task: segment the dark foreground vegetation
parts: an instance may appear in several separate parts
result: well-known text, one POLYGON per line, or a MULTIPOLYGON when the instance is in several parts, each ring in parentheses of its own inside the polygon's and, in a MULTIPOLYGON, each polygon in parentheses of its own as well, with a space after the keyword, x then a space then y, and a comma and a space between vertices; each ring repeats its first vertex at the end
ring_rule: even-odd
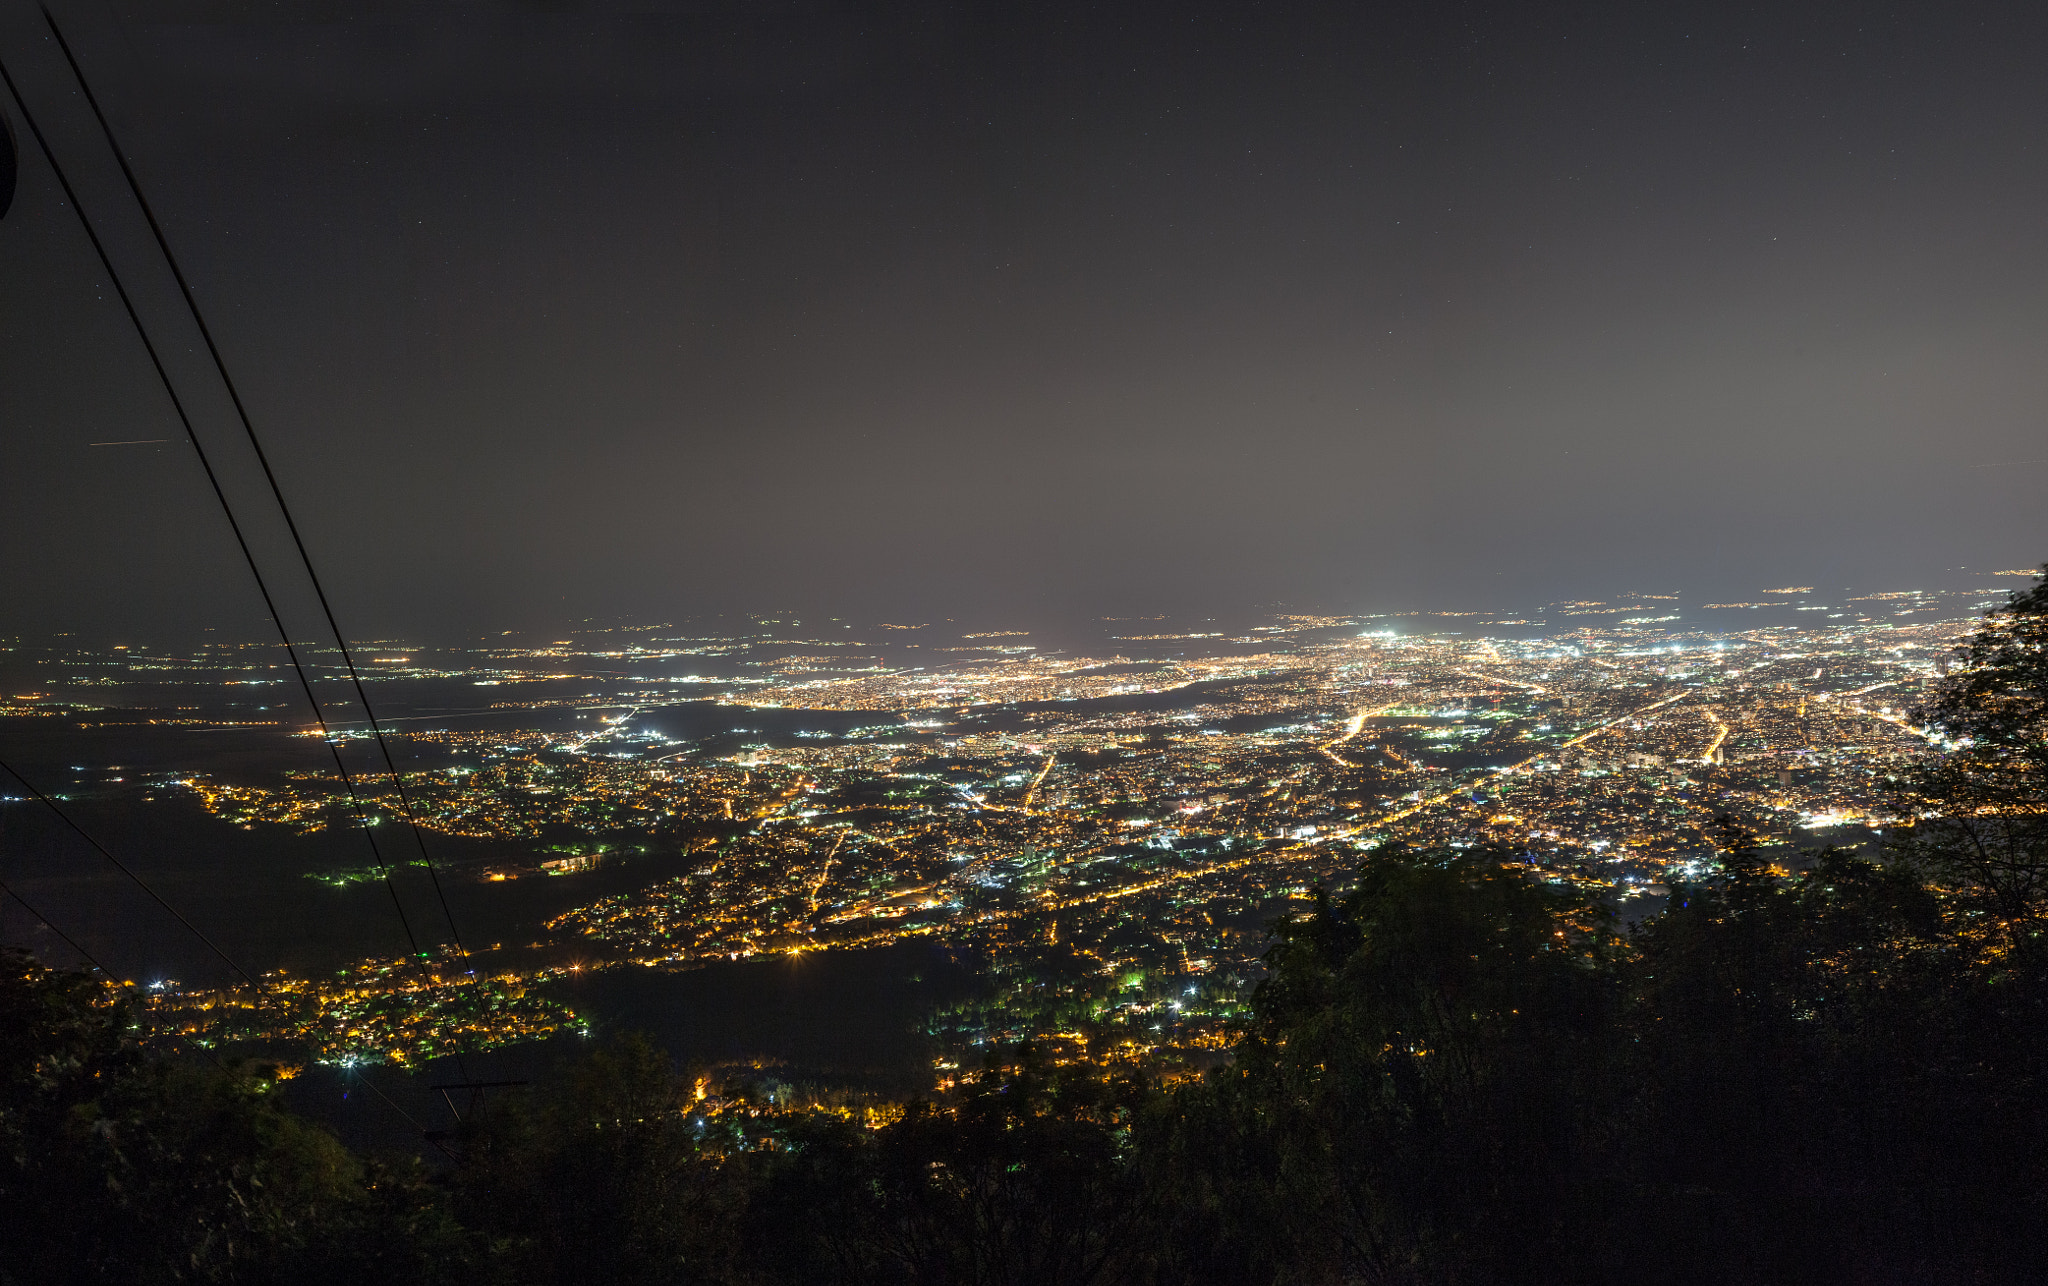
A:
POLYGON ((1730 833, 1716 877, 1675 891, 1669 911, 1623 935, 1595 896, 1480 851, 1375 853, 1350 891, 1280 925, 1254 1012, 1229 1068, 1172 1087, 1037 1064, 1028 1048, 1005 1052, 956 1096, 872 1130, 822 1112, 729 1113, 704 1126, 691 1079, 643 1040, 617 1040, 453 1141, 454 1163, 358 1157, 279 1107, 266 1068, 144 1057, 96 981, 10 957, 0 980, 0 1282, 847 1283, 2004 1283, 2048 1280, 2048 631, 2048 594, 2038 587, 1987 624, 1965 665, 1922 714, 1949 738, 1940 763, 1897 789, 1915 824, 1882 865, 1828 850, 1783 868, 1789 850, 1730 833))

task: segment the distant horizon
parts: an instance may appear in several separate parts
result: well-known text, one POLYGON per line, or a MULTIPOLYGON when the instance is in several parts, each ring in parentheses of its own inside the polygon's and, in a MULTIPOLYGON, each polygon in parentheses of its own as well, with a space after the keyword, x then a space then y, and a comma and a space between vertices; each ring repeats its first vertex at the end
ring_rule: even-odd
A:
MULTIPOLYGON (((1836 587, 1784 577, 1735 595, 1739 602, 1720 601, 1734 590, 1687 592, 1682 588, 1607 589, 1600 597, 1561 597, 1510 605, 1466 596, 1433 603, 1342 607, 1320 602, 1284 601, 1178 610, 1133 610, 1125 614, 1037 613, 1026 607, 919 613, 868 612, 853 616, 797 605, 680 612, 630 611, 559 616, 537 623, 528 618, 357 631, 343 618, 351 648, 393 641, 428 647, 540 634, 653 629, 719 622, 796 625, 827 623, 871 629, 930 628, 954 624, 968 630, 1018 629, 1069 637, 1119 622, 1259 619, 1290 614, 1387 619, 1548 616, 1543 622, 1490 620, 1486 624, 1547 626, 1554 631, 1577 628, 1558 610, 1636 600, 1671 600, 1681 613, 1791 607, 1804 600, 1844 602, 1843 596, 1919 592, 1948 595, 2001 594, 2029 588, 2023 578, 2042 576, 2042 569, 2002 565, 1993 570, 1954 568, 1915 584, 1906 576, 1836 587)), ((200 643, 206 634, 221 634, 240 644, 276 644, 276 628, 261 619, 235 627, 211 624, 164 625, 157 628, 78 623, 71 628, 11 629, 0 638, 39 643, 70 636, 93 646, 200 643)), ((295 643, 332 647, 331 634, 303 629, 294 631, 295 643)), ((1733 624, 1741 618, 1727 615, 1714 623, 1733 624)))

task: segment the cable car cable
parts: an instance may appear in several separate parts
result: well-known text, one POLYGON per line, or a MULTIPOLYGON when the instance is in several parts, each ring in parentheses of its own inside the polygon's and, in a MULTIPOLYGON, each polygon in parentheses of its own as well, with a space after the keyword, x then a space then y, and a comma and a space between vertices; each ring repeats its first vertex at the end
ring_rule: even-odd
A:
POLYGON ((245 404, 173 250, 73 51, 47 6, 40 10, 80 87, 168 266, 225 388, 289 532, 341 656, 357 698, 362 705, 387 772, 458 951, 466 963, 469 957, 435 867, 428 853, 409 794, 393 760, 384 731, 376 717, 344 635, 274 471, 255 430, 245 404))
POLYGON ((109 982, 113 982, 113 976, 92 954, 4 881, 0 879, 0 893, 4 893, 52 932, 88 964, 109 982))
POLYGON ((421 958, 418 941, 392 880, 390 864, 386 862, 369 825, 367 813, 326 720, 323 709, 243 529, 157 349, 91 220, 87 217, 66 172, 56 158, 11 74, 0 62, 0 74, 86 234, 150 360, 206 476, 256 584, 335 763, 376 866, 382 876, 414 959, 421 958))
POLYGON ((4 761, 0 761, 0 771, 4 771, 55 814, 61 821, 188 930, 251 986, 261 990, 261 985, 216 943, 181 912, 174 907, 145 880, 82 827, 50 797, 29 782, 20 772, 4 761))
MULTIPOLYGON (((266 609, 279 632, 280 639, 314 714, 317 724, 335 762, 337 771, 350 798, 352 810, 371 849, 373 859, 381 875, 411 950, 411 957, 424 971, 424 957, 391 875, 391 865, 386 862, 371 830, 367 814, 352 776, 348 771, 317 695, 287 628, 251 547, 209 457, 199 439, 188 412, 136 307, 112 262, 110 255, 79 200, 67 174, 30 111, 26 100, 4 63, 0 61, 0 79, 8 90, 66 198, 71 205, 144 348, 154 370, 199 461, 261 595, 266 609)), ((185 917, 152 889, 129 868, 82 829, 50 799, 35 788, 10 767, 0 764, 12 776, 50 808, 89 843, 215 952, 236 972, 260 991, 261 987, 246 971, 185 917)), ((424 1131, 419 1122, 401 1108, 367 1078, 359 1078, 382 1100, 417 1129, 424 1131)), ((106 970, 53 925, 49 926, 105 974, 106 970)), ((47 924, 51 924, 9 888, 8 894, 47 924)), ((62 44, 62 37, 51 20, 53 32, 62 44)), ((459 1052, 456 1056, 459 1068, 463 1061, 459 1052)), ((195 321, 199 317, 194 308, 195 321)))

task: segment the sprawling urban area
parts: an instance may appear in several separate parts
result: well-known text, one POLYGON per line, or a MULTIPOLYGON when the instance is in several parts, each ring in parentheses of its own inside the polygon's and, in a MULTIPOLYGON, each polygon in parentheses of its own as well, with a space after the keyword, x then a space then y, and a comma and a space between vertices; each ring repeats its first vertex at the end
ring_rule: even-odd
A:
MULTIPOLYGON (((1911 712, 1979 615, 2019 581, 1964 592, 1876 591, 1830 597, 1803 585, 1686 609, 1673 595, 1553 604, 1542 615, 1270 616, 1250 625, 1107 621, 1100 655, 950 623, 850 624, 755 617, 719 630, 612 626, 427 651, 385 642, 351 660, 391 717, 376 729, 335 699, 325 732, 309 720, 274 649, 228 643, 197 651, 15 649, 50 681, 7 695, 11 717, 257 726, 336 755, 273 773, 201 764, 126 784, 156 799, 185 796, 233 827, 288 837, 364 827, 373 837, 364 865, 310 873, 336 892, 405 875, 464 885, 548 881, 556 903, 519 941, 458 945, 437 937, 412 953, 364 958, 328 977, 269 971, 252 987, 142 986, 158 1029, 201 1043, 265 1040, 325 1063, 407 1062, 578 1030, 583 1021, 548 985, 572 972, 694 969, 707 963, 937 939, 974 961, 989 987, 930 1017, 936 1090, 994 1047, 1028 1041, 1054 1062, 1195 1070, 1223 1056, 1276 917, 1345 881, 1377 845, 1492 847, 1552 879, 1602 891, 1622 926, 1658 910, 1673 884, 1705 875, 1731 834, 1753 834, 1787 868, 1828 843, 1871 849, 1888 825, 1885 780, 1931 748, 1911 712), (96 689, 158 685, 152 700, 93 706, 96 689), (241 691, 230 707, 174 694, 241 691), (409 683, 444 703, 401 705, 409 683)), ((110 770, 80 771, 77 790, 112 790, 110 770)))

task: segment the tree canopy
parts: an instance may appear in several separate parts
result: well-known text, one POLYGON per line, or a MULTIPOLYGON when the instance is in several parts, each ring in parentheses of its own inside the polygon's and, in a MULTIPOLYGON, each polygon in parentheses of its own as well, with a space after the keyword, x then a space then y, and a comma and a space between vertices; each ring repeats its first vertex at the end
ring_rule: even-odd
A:
POLYGON ((1961 652, 1961 665, 1935 688, 1916 717, 1941 738, 1941 758, 1903 784, 1903 801, 1913 822, 1912 851, 1917 860, 1979 898, 2012 950, 2032 955, 2048 947, 2048 819, 2048 577, 1989 615, 1961 652))

